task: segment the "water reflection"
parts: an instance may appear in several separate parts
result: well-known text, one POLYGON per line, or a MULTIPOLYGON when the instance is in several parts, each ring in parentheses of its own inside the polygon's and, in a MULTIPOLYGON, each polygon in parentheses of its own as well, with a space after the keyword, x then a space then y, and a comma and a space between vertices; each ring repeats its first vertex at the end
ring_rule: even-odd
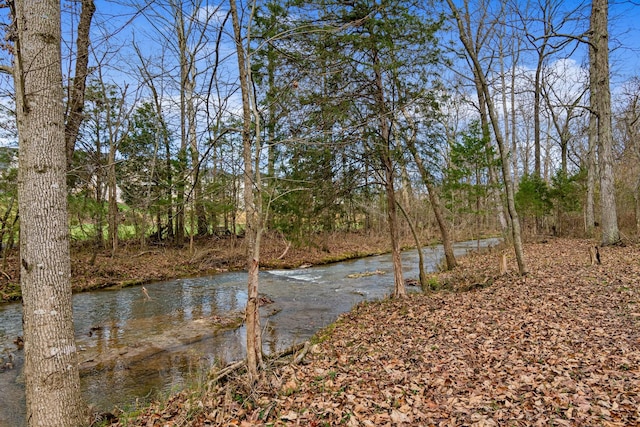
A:
MULTIPOLYGON (((127 357, 116 357, 108 364, 94 366, 82 375, 82 389, 87 400, 99 409, 110 410, 114 406, 127 407, 141 399, 152 397, 156 393, 167 393, 180 387, 217 361, 224 363, 244 358, 245 327, 217 333, 198 326, 199 319, 225 315, 243 310, 247 299, 245 273, 235 272, 208 277, 184 279, 145 285, 151 300, 147 300, 138 286, 115 291, 99 291, 74 295, 74 321, 81 362, 94 354, 126 353, 127 357), (137 350, 142 353, 130 357, 137 350), (189 336, 188 342, 180 339, 189 336)), ((389 254, 312 268, 261 272, 260 291, 276 302, 261 308, 264 350, 273 353, 306 339, 360 301, 382 298, 391 292, 392 264, 389 254), (347 278, 350 274, 368 272, 382 270, 389 274, 347 278)), ((0 374, 0 426, 18 426, 24 423, 24 392, 18 368, 0 374)), ((12 340, 21 333, 21 305, 0 305, 0 354, 13 350, 12 340)), ((417 278, 418 251, 408 251, 402 254, 405 278, 417 278)), ((443 256, 442 247, 424 249, 428 269, 433 270, 443 256)), ((476 241, 456 244, 456 254, 461 255, 476 246, 476 241)), ((482 241, 483 246, 498 244, 497 238, 482 241)), ((18 351, 18 366, 21 361, 18 351)))

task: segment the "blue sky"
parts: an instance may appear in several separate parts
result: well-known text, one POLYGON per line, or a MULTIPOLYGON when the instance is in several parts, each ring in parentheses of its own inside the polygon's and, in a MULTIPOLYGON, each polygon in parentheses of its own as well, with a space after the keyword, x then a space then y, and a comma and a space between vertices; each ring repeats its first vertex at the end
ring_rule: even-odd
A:
POLYGON ((610 16, 609 29, 610 33, 611 61, 612 83, 619 82, 627 79, 631 77, 640 75, 640 2, 624 1, 616 1, 610 3, 610 16))

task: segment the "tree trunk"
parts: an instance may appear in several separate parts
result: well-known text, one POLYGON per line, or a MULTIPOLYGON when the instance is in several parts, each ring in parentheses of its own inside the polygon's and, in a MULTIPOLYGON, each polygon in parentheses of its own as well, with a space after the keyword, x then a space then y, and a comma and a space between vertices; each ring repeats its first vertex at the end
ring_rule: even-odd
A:
POLYGON ((389 232, 394 270, 394 290, 391 297, 398 298, 406 296, 406 289, 403 277, 401 255, 399 242, 396 200, 394 184, 394 167, 391 155, 391 128, 386 111, 384 88, 378 60, 377 52, 374 51, 373 65, 375 77, 376 90, 375 94, 378 111, 381 134, 381 140, 377 148, 381 163, 384 170, 384 183, 387 205, 387 220, 389 232))
POLYGON ((206 215, 202 197, 202 188, 200 176, 201 172, 201 164, 196 132, 196 112, 194 102, 194 91, 195 79, 193 66, 191 66, 188 73, 187 82, 185 82, 187 95, 186 100, 186 110, 188 125, 188 134, 191 157, 191 166, 192 170, 191 174, 192 188, 191 195, 193 202, 193 206, 195 210, 196 226, 192 220, 190 236, 196 233, 201 236, 208 234, 208 227, 206 215))
POLYGON ((66 157, 60 45, 61 41, 59 2, 51 0, 25 0, 15 2, 13 12, 16 33, 14 79, 16 91, 16 110, 19 139, 19 170, 18 187, 21 222, 20 252, 25 361, 24 368, 28 425, 48 427, 86 425, 85 408, 81 396, 73 323, 70 276, 69 232, 67 208, 66 157))
MULTIPOLYGON (((597 120, 593 110, 593 104, 592 107, 592 111, 589 117, 588 134, 587 172, 587 190, 585 206, 585 232, 588 237, 594 237, 595 217, 595 190, 597 170, 596 157, 597 131, 597 120)), ((595 87, 592 83, 591 87, 595 87)))
MULTIPOLYGON (((247 367, 251 380, 255 382, 259 379, 259 369, 263 367, 261 330, 260 326, 258 289, 259 285, 259 269, 261 234, 261 188, 259 168, 259 141, 255 142, 255 172, 253 161, 253 147, 251 131, 252 123, 251 83, 250 66, 246 60, 246 54, 243 43, 237 8, 236 0, 229 0, 230 8, 234 33, 243 105, 243 127, 242 132, 244 171, 244 198, 246 214, 246 221, 245 240, 247 244, 248 294, 245 319, 247 340, 247 367)), ((255 128, 255 138, 258 139, 260 134, 259 121, 260 117, 254 109, 253 117, 255 128)))
MULTIPOLYGON (((96 202, 94 210, 95 220, 95 255, 96 257, 98 252, 104 248, 104 179, 104 169, 103 158, 101 155, 102 151, 101 136, 99 131, 95 136, 96 148, 95 165, 95 202, 96 202)), ((85 203, 88 198, 89 197, 85 197, 85 203)))
POLYGON ((178 152, 177 171, 177 178, 176 193, 175 240, 176 244, 180 246, 184 244, 185 236, 185 220, 186 216, 185 212, 187 204, 186 189, 186 182, 188 178, 187 154, 189 133, 188 131, 187 108, 187 97, 190 67, 187 55, 187 36, 185 33, 184 13, 180 4, 173 4, 174 12, 177 16, 174 24, 178 42, 180 70, 180 148, 178 152))
POLYGON ((116 167, 116 142, 111 140, 109 149, 107 170, 108 172, 108 216, 109 248, 113 257, 117 251, 118 243, 118 235, 119 213, 117 201, 117 190, 116 167))
POLYGON ((86 81, 88 74, 88 69, 90 37, 89 36, 92 18, 95 12, 96 8, 93 0, 81 0, 82 7, 77 30, 78 34, 76 44, 77 53, 75 67, 75 75, 73 82, 70 86, 70 90, 65 130, 65 144, 67 171, 71 168, 76 141, 83 118, 86 81))
POLYGON ((518 139, 516 130, 518 123, 516 103, 516 80, 519 55, 519 51, 514 48, 514 60, 512 60, 511 77, 510 99, 511 109, 511 125, 512 129, 511 136, 511 153, 513 176, 515 187, 514 188, 517 192, 519 179, 518 170, 518 139))
POLYGON ((498 189, 497 173, 494 156, 492 154, 494 151, 491 142, 491 136, 489 127, 490 123, 490 119, 487 109, 486 99, 480 79, 474 76, 474 82, 479 103, 479 111, 482 135, 487 147, 486 151, 487 157, 489 184, 489 197, 496 210, 501 229, 502 234, 505 238, 509 238, 508 232, 511 228, 511 219, 504 211, 504 205, 498 189))
POLYGON ((542 69, 544 65, 544 53, 546 44, 543 44, 538 52, 538 58, 534 83, 534 111, 533 115, 534 123, 534 173, 537 178, 541 178, 541 112, 540 114, 541 106, 541 79, 542 69))
POLYGON ((394 178, 392 160, 388 154, 383 160, 385 172, 385 189, 387 205, 387 219, 392 251, 392 258, 394 269, 394 289, 392 295, 393 298, 400 298, 406 296, 406 289, 403 277, 400 244, 399 246, 398 225, 395 192, 393 181, 394 178))
POLYGON ((449 231, 448 225, 443 213, 439 196, 433 182, 433 178, 430 172, 426 168, 416 149, 413 139, 409 138, 407 142, 408 149, 412 156, 425 185, 427 188, 428 195, 441 235, 444 250, 447 269, 450 270, 456 267, 457 263, 453 249, 453 243, 449 231))
POLYGON ((617 217, 613 164, 613 142, 611 112, 611 98, 609 73, 608 18, 608 0, 596 0, 592 2, 591 25, 590 54, 594 56, 590 63, 592 67, 590 72, 595 74, 595 86, 592 90, 592 96, 595 100, 595 109, 597 118, 598 152, 598 160, 600 175, 601 215, 602 245, 617 244, 620 240, 617 217))
MULTIPOLYGON (((502 173, 507 199, 508 214, 511 219, 511 228, 515 253, 520 275, 524 275, 528 274, 528 269, 526 265, 522 243, 520 223, 517 212, 515 208, 515 203, 513 182, 509 170, 509 154, 502 137, 499 120, 493 103, 482 65, 480 62, 477 51, 474 47, 471 39, 471 35, 466 32, 464 28, 464 22, 461 14, 453 2, 453 0, 446 1, 454 15, 458 27, 460 39, 464 46, 472 66, 472 71, 484 99, 484 104, 486 105, 500 154, 501 160, 502 173)), ((471 18, 467 15, 464 17, 468 20, 471 18)))
POLYGON ((640 235, 640 176, 636 182, 636 183, 634 195, 635 207, 634 212, 635 216, 636 232, 637 235, 640 235))
POLYGON ((400 209, 408 224, 416 245, 416 248, 418 252, 419 260, 419 281, 423 292, 427 292, 431 290, 428 283, 428 279, 424 265, 424 256, 419 238, 414 226, 413 222, 406 211, 401 204, 397 203, 398 208, 400 209))

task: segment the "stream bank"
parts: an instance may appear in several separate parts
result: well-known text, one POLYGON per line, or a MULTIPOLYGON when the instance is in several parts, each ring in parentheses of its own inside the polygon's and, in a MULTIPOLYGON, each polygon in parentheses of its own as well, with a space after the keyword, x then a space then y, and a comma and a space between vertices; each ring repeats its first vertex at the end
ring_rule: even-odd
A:
MULTIPOLYGON (((74 243, 71 247, 72 279, 73 292, 80 292, 113 287, 124 287, 145 284, 159 281, 210 275, 223 272, 244 270, 246 264, 244 240, 239 238, 222 238, 211 236, 194 239, 194 251, 188 246, 178 247, 167 245, 151 245, 143 247, 133 243, 123 244, 113 257, 110 251, 99 251, 94 258, 94 248, 89 244, 74 243)), ((295 245, 272 233, 265 234, 261 248, 261 269, 291 269, 305 264, 320 265, 389 252, 388 236, 356 232, 314 236, 313 241, 305 245, 295 245)), ((0 275, 0 304, 19 301, 21 296, 19 284, 19 255, 15 252, 8 254, 0 275)), ((406 236, 401 239, 402 248, 414 247, 413 239, 406 236)), ((433 243, 433 239, 425 237, 423 241, 433 243)))

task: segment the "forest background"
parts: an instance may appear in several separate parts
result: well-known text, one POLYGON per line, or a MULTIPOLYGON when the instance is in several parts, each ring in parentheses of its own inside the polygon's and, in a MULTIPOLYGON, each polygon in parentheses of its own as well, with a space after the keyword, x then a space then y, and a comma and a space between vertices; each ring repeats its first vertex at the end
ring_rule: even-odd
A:
MULTIPOLYGON (((414 245, 411 227, 425 244, 442 239, 442 229, 458 240, 498 233, 509 236, 508 202, 496 134, 504 141, 508 173, 525 235, 594 236, 600 222, 597 148, 593 138, 589 73, 590 4, 583 2, 466 2, 458 6, 482 68, 473 72, 448 4, 397 1, 380 3, 274 2, 239 4, 252 90, 249 101, 254 115, 251 132, 259 138, 251 157, 260 180, 261 217, 265 230, 266 265, 293 266, 306 261, 295 254, 316 251, 312 263, 389 250, 386 215, 400 206, 399 236, 403 246, 414 245), (492 118, 484 105, 482 84, 486 85, 497 116, 492 118)), ((74 259, 74 285, 79 288, 124 284, 243 267, 245 214, 242 97, 229 7, 200 0, 141 3, 84 1, 62 3, 64 79, 66 83, 69 216, 74 259)), ((640 79, 637 74, 637 5, 623 2, 611 5, 609 46, 611 51, 613 159, 617 216, 624 237, 634 238, 640 229, 639 111, 640 79)), ((5 301, 19 297, 17 245, 20 225, 16 191, 17 159, 13 80, 6 72, 2 78, 2 167, 0 221, 3 260, 2 296, 5 301)), ((6 45, 4 63, 11 64, 11 47, 6 45)))

